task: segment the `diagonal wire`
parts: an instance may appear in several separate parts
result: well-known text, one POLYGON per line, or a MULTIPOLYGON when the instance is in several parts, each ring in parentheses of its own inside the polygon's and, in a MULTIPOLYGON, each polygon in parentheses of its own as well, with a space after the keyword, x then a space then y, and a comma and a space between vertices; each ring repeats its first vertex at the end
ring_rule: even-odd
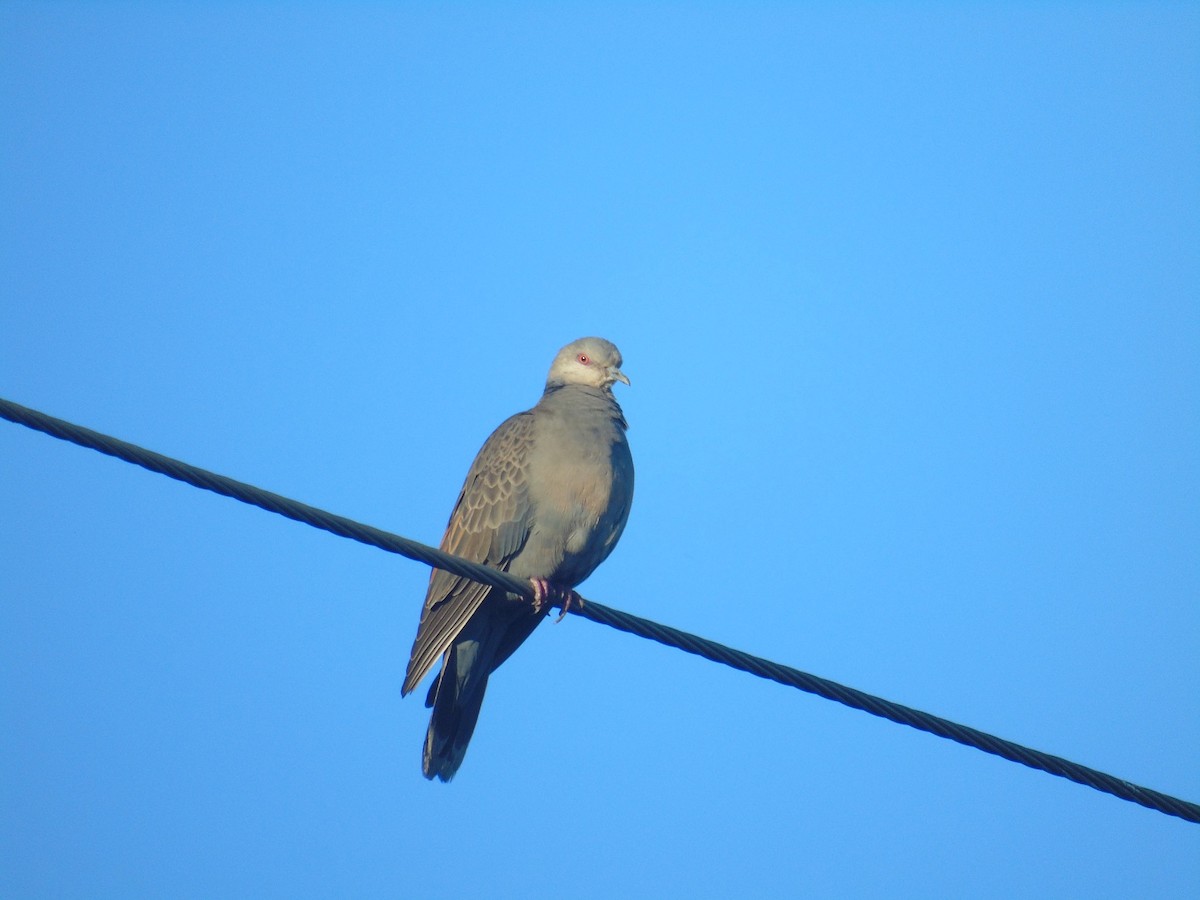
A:
MULTIPOLYGON (((591 620, 870 713, 1072 781, 1181 819, 1200 824, 1200 805, 1122 780, 1097 770, 995 736, 706 639, 591 601, 570 611, 591 620)), ((224 495, 332 533, 392 552, 531 599, 531 585, 498 570, 477 564, 425 545, 217 474, 0 398, 0 417, 16 423, 135 464, 189 484, 224 495)))

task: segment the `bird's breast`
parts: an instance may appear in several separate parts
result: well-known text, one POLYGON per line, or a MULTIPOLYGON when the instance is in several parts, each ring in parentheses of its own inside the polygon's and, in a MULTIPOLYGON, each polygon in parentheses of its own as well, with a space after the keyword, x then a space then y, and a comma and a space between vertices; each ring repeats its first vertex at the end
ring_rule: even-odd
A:
POLYGON ((531 571, 518 573, 530 577, 536 575, 571 586, 583 581, 608 554, 624 522, 624 513, 628 508, 628 488, 614 473, 614 452, 628 454, 623 432, 614 423, 612 428, 599 431, 593 427, 584 434, 560 428, 553 444, 535 443, 533 450, 536 459, 537 485, 531 485, 531 498, 536 506, 535 527, 521 556, 520 568, 530 567, 531 571))

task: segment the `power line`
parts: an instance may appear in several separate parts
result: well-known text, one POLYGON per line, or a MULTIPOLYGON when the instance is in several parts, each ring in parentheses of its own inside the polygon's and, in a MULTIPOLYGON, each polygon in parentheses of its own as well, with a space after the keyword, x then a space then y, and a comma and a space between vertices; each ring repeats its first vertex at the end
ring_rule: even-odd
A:
MULTIPOLYGON (((589 600, 571 612, 589 619, 818 696, 1026 765, 1187 821, 1200 823, 1200 805, 1122 780, 1102 772, 876 696, 723 645, 589 600)), ((217 474, 0 398, 0 417, 50 435, 98 451, 182 481, 342 536, 532 599, 530 585, 503 572, 448 554, 443 551, 217 474)))

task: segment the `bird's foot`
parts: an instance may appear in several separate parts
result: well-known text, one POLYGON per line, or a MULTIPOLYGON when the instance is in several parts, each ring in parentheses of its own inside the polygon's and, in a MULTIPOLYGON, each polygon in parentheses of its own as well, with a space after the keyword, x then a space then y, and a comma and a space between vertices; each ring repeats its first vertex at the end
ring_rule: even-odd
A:
POLYGON ((529 580, 534 593, 533 606, 536 614, 541 614, 543 607, 557 605, 561 606, 561 612, 555 622, 561 622, 571 608, 581 608, 585 605, 583 598, 572 589, 566 588, 553 584, 544 578, 534 577, 529 580))

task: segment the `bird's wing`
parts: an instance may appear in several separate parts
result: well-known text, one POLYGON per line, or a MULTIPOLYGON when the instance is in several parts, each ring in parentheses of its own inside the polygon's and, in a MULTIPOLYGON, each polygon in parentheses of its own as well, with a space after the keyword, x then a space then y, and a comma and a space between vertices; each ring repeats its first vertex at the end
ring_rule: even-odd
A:
MULTIPOLYGON (((440 546, 447 552, 504 570, 523 547, 531 530, 532 512, 528 489, 528 469, 534 433, 534 414, 532 410, 509 417, 485 442, 469 471, 440 546)), ((401 694, 410 693, 448 648, 492 588, 436 568, 433 571, 401 694)))

